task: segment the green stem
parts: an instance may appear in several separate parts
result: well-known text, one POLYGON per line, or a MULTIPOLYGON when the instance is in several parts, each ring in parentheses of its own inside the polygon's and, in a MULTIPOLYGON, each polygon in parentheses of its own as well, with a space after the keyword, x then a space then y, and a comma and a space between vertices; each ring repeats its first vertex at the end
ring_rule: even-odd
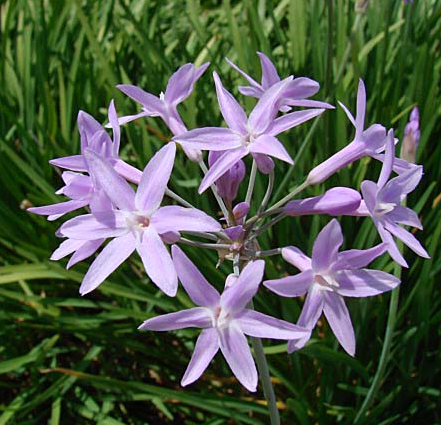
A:
POLYGON ((245 200, 248 204, 250 204, 254 188, 257 171, 257 165, 255 160, 253 160, 252 165, 249 181, 249 182, 246 195, 245 200))
POLYGON ((282 206, 287 202, 297 195, 299 193, 309 186, 309 185, 310 184, 305 181, 304 182, 279 201, 266 211, 269 212, 282 206))

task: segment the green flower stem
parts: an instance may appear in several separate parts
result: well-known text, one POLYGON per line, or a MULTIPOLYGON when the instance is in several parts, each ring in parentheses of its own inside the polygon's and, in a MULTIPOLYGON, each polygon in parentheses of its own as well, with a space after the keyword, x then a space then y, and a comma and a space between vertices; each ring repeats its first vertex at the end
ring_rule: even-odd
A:
MULTIPOLYGON (((229 221, 229 214, 224 202, 222 198, 218 194, 216 186, 213 183, 210 187, 214 195, 223 214, 226 220, 229 221)), ((202 159, 199 163, 199 165, 205 175, 208 171, 207 167, 202 159)))
POLYGON ((253 159, 249 182, 245 199, 245 202, 250 203, 251 201, 252 196, 254 188, 257 171, 257 165, 255 160, 253 159))
POLYGON ((287 195, 267 210, 266 213, 270 212, 282 206, 287 202, 293 198, 299 193, 309 186, 309 182, 308 184, 305 180, 302 184, 297 187, 287 195))
POLYGON ((219 249, 228 249, 230 248, 230 244, 209 243, 207 243, 196 241, 190 240, 186 238, 180 237, 182 238, 179 238, 178 242, 188 245, 203 248, 218 250, 219 249))
POLYGON ((187 201, 171 190, 167 187, 165 191, 165 195, 166 195, 180 203, 182 205, 188 208, 195 208, 192 204, 187 201))
POLYGON ((274 173, 273 171, 269 174, 268 179, 268 184, 267 189, 261 204, 258 210, 258 215, 262 215, 260 214, 265 210, 267 206, 273 191, 274 185, 274 173))
MULTIPOLYGON (((361 423, 366 419, 366 413, 373 401, 381 385, 385 370, 388 363, 391 347, 393 335, 396 323, 400 288, 399 286, 392 291, 391 296, 387 323, 383 346, 378 365, 374 378, 364 401, 354 420, 354 425, 361 423)), ((399 278, 401 278, 401 271, 402 269, 400 265, 396 263, 394 270, 394 275, 399 278)), ((403 250, 403 245, 399 241, 398 246, 401 253, 403 250)))

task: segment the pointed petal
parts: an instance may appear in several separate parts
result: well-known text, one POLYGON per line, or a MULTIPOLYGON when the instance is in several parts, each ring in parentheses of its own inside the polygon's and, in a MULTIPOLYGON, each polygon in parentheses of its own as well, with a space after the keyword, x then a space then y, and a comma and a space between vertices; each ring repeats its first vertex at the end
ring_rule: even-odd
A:
POLYGON ((378 270, 361 269, 357 270, 343 270, 336 273, 335 278, 340 285, 335 291, 342 296, 357 297, 365 297, 375 295, 392 290, 400 283, 399 279, 392 275, 378 270))
POLYGON ((125 179, 129 181, 138 185, 139 185, 142 175, 142 171, 120 159, 119 159, 115 162, 114 166, 114 170, 125 179))
POLYGON ((134 202, 135 194, 132 188, 122 177, 118 175, 109 162, 104 159, 91 150, 86 148, 85 155, 91 173, 95 178, 100 188, 102 188, 113 203, 122 210, 133 211, 135 208, 134 202))
POLYGON ((358 269, 366 266, 370 263, 376 258, 386 252, 387 248, 386 244, 382 243, 372 248, 366 250, 362 250, 354 249, 345 251, 338 253, 337 257, 337 261, 332 265, 332 270, 354 269, 358 269))
POLYGON ((323 310, 329 324, 335 336, 345 350, 349 355, 354 356, 355 352, 355 336, 352 324, 348 310, 342 297, 339 295, 331 291, 325 291, 324 298, 325 296, 325 302, 323 310))
POLYGON ((195 69, 195 72, 193 82, 196 82, 204 73, 209 66, 210 64, 210 62, 205 62, 207 63, 202 64, 199 68, 195 69))
POLYGON ((222 151, 237 148, 242 146, 242 138, 238 133, 228 128, 214 127, 205 127, 192 130, 174 137, 172 140, 183 145, 184 146, 189 148, 205 150, 222 151))
POLYGON ((84 295, 90 292, 100 285, 103 281, 129 257, 135 248, 135 242, 133 237, 131 233, 114 239, 107 244, 102 251, 93 262, 85 276, 80 287, 80 294, 84 295))
POLYGON ((312 267, 314 271, 320 271, 327 270, 337 259, 338 251, 343 242, 343 237, 341 227, 339 223, 336 219, 333 219, 322 229, 314 242, 312 254, 312 267))
POLYGON ((249 116, 248 123, 249 128, 253 130, 256 133, 262 133, 274 119, 277 113, 283 98, 284 92, 292 80, 292 76, 285 79, 275 84, 267 90, 264 93, 257 103, 253 110, 249 116))
POLYGON ((141 258, 147 274, 154 283, 168 296, 175 296, 177 291, 178 284, 176 271, 170 255, 162 240, 156 231, 151 225, 144 230, 141 243, 137 244, 136 248, 141 258))
POLYGON ((413 235, 413 234, 396 224, 386 220, 384 223, 385 229, 391 233, 400 240, 418 255, 424 258, 431 258, 427 252, 421 244, 413 235))
POLYGON ((239 148, 227 151, 223 154, 209 170, 203 179, 197 193, 201 194, 203 192, 228 170, 241 159, 249 153, 248 148, 244 147, 239 147, 239 148))
POLYGON ((406 196, 408 193, 412 192, 419 183, 422 177, 423 166, 417 166, 404 173, 394 178, 387 182, 379 194, 379 196, 383 202, 387 202, 399 204, 406 196))
POLYGON ((145 321, 137 328, 141 330, 164 331, 182 329, 191 327, 202 328, 210 327, 212 321, 210 312, 207 308, 201 307, 192 308, 158 316, 145 321))
POLYGON ((294 276, 288 276, 283 278, 271 280, 264 281, 262 284, 272 291, 282 296, 287 297, 295 297, 303 295, 306 293, 313 282, 314 279, 312 270, 306 270, 294 276))
POLYGON ((97 239, 99 240, 88 241, 84 242, 81 247, 79 247, 69 260, 66 267, 68 269, 77 263, 89 257, 94 254, 104 241, 104 239, 97 239))
POLYGON ((75 251, 79 248, 84 244, 84 241, 78 240, 66 239, 68 240, 63 241, 59 246, 52 254, 50 258, 51 260, 56 261, 65 257, 75 251))
POLYGON ((250 143, 249 147, 249 151, 253 153, 265 154, 279 159, 284 161, 292 165, 294 162, 280 141, 276 138, 267 134, 263 134, 257 138, 254 142, 250 143))
POLYGON ((262 96, 263 92, 264 91, 260 88, 258 88, 247 86, 239 86, 238 88, 240 93, 245 96, 259 98, 262 96))
POLYGON ((162 200, 169 179, 173 168, 176 149, 176 145, 173 143, 169 143, 163 147, 153 156, 144 169, 135 197, 135 205, 138 210, 143 211, 151 212, 158 209, 162 200))
POLYGON ((247 117, 243 109, 232 95, 224 88, 220 79, 217 73, 213 71, 213 77, 214 79, 218 102, 222 115, 225 121, 230 128, 242 134, 246 134, 247 132, 246 126, 247 122, 247 117))
POLYGON ((400 205, 396 205, 391 212, 387 214, 387 219, 394 222, 414 227, 422 230, 422 225, 420 220, 419 220, 418 216, 414 211, 409 208, 400 205))
POLYGON ((112 125, 113 133, 112 156, 117 157, 118 155, 120 144, 120 127, 119 125, 117 113, 115 108, 113 98, 109 106, 108 115, 109 120, 111 127, 112 125))
POLYGON ((356 124, 355 119, 352 114, 349 110, 342 102, 338 101, 338 102, 340 106, 343 110, 350 121, 353 125, 355 128, 356 126, 356 124))
POLYGON ((307 110, 297 111, 289 113, 278 118, 271 123, 265 133, 274 136, 275 136, 287 130, 297 126, 319 115, 325 111, 325 109, 309 109, 307 110))
POLYGON ((194 75, 194 64, 188 63, 179 68, 170 78, 167 85, 164 96, 164 99, 167 104, 173 105, 177 105, 187 98, 191 93, 193 87, 194 75))
POLYGON ((220 330, 220 347, 221 351, 232 371, 241 384, 251 392, 255 392, 257 388, 258 378, 257 372, 246 337, 241 330, 234 326, 230 326, 220 330))
POLYGON ((355 138, 361 137, 364 127, 365 116, 366 108, 366 94, 364 82, 360 78, 357 95, 356 122, 355 121, 356 134, 355 138))
POLYGON ((173 261, 180 280, 185 290, 193 302, 198 305, 206 307, 211 307, 217 305, 220 299, 220 294, 205 278, 197 268, 178 246, 172 245, 172 251, 173 261))
POLYGON ((387 249, 389 254, 392 258, 395 261, 403 267, 408 267, 408 264, 399 250, 391 234, 384 228, 382 223, 375 219, 374 222, 375 225, 382 241, 387 245, 387 249))
POLYGON ((97 122, 95 118, 86 112, 80 110, 77 117, 77 124, 80 135, 81 147, 81 153, 88 147, 88 142, 93 136, 97 132, 103 130, 101 124, 97 122))
POLYGON ((254 337, 261 338, 279 339, 286 340, 298 338, 303 338, 308 332, 307 330, 299 326, 275 318, 250 309, 246 309, 235 318, 236 324, 244 334, 254 337))
POLYGON ((49 161, 50 164, 58 167, 71 170, 76 171, 84 172, 88 170, 86 163, 84 159, 83 155, 75 155, 59 158, 53 159, 49 161))
POLYGON ((225 290, 221 296, 221 306, 226 308, 232 312, 241 310, 248 304, 257 292, 259 285, 262 280, 264 271, 265 263, 262 259, 255 261, 250 261, 243 269, 234 285, 225 290))
POLYGON ((311 259, 307 256, 298 248, 293 246, 290 246, 282 249, 282 256, 284 259, 286 261, 299 269, 299 270, 304 271, 312 268, 311 259))
POLYGON ((199 210, 194 208, 187 208, 179 206, 166 206, 158 209, 151 218, 151 223, 156 230, 161 234, 170 231, 180 231, 184 232, 189 231, 213 232, 221 230, 221 226, 218 221, 199 210))
POLYGON ((251 85, 252 86, 263 91, 260 84, 258 83, 251 77, 242 70, 230 60, 227 58, 225 58, 225 59, 230 66, 237 71, 243 76, 246 78, 246 79, 251 85))
POLYGON ((285 98, 284 105, 312 108, 334 109, 336 108, 332 105, 326 102, 319 101, 306 99, 299 99, 287 100, 285 98))
POLYGON ((101 238, 116 237, 122 236, 128 232, 127 222, 123 214, 118 211, 107 211, 99 214, 99 218, 92 214, 87 214, 75 217, 69 220, 62 225, 59 230, 62 235, 69 238, 77 240, 93 240, 101 238))
POLYGON ((89 203, 88 199, 84 200, 72 200, 65 202, 44 206, 38 207, 32 207, 27 209, 27 211, 38 215, 50 215, 48 216, 54 215, 58 218, 67 213, 83 207, 89 203))
POLYGON ((151 113, 164 114, 166 111, 163 102, 157 97, 151 94, 146 92, 140 88, 136 86, 130 85, 117 85, 116 87, 125 94, 134 100, 143 105, 146 111, 151 113))
POLYGON ((197 340, 192 357, 183 377, 181 381, 181 386, 186 386, 197 380, 205 370, 219 349, 219 340, 216 328, 209 328, 202 331, 197 340))
POLYGON ((285 93, 285 97, 288 101, 308 98, 312 96, 317 93, 320 87, 319 83, 309 78, 303 77, 297 77, 299 78, 294 78, 285 93))
MULTIPOLYGON (((120 126, 128 123, 140 118, 148 116, 157 116, 157 114, 155 113, 148 112, 143 110, 143 111, 137 114, 132 115, 122 116, 118 118, 118 125, 120 126)), ((111 124, 110 123, 106 125, 106 128, 110 128, 111 124)))
POLYGON ((388 133, 386 144, 385 157, 379 178, 377 184, 378 188, 381 190, 387 182, 392 171, 395 156, 394 133, 391 128, 388 133))
POLYGON ((262 71, 262 77, 261 81, 264 91, 281 80, 274 65, 268 57, 264 54, 260 52, 257 52, 260 60, 262 71))

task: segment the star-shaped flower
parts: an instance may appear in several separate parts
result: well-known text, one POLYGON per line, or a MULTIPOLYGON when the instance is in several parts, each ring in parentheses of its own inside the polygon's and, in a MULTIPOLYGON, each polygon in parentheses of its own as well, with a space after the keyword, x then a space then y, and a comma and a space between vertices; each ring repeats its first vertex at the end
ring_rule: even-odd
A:
POLYGON ((181 384, 185 386, 197 380, 202 374, 216 353, 220 349, 232 371, 241 384, 251 391, 256 391, 258 379, 256 368, 245 335, 261 338, 289 339, 302 337, 308 332, 301 327, 289 323, 246 308, 248 304, 256 293, 263 276, 265 264, 263 260, 252 261, 247 264, 232 285, 227 287, 221 295, 205 278, 179 247, 175 245, 172 248, 173 259, 179 278, 189 296, 198 307, 167 314, 147 320, 138 328, 144 330, 165 331, 193 327, 198 327, 203 329, 197 340, 192 358, 182 379, 181 384))

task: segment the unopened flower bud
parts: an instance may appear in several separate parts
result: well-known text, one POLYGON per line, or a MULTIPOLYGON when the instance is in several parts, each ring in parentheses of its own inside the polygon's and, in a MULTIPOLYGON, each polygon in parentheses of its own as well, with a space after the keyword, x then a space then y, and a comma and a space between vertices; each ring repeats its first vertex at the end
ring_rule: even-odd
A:
POLYGON ((413 164, 416 162, 416 152, 418 145, 420 137, 419 120, 419 115, 418 108, 414 107, 410 115, 410 120, 405 127, 404 136, 402 144, 400 153, 400 157, 413 164))

